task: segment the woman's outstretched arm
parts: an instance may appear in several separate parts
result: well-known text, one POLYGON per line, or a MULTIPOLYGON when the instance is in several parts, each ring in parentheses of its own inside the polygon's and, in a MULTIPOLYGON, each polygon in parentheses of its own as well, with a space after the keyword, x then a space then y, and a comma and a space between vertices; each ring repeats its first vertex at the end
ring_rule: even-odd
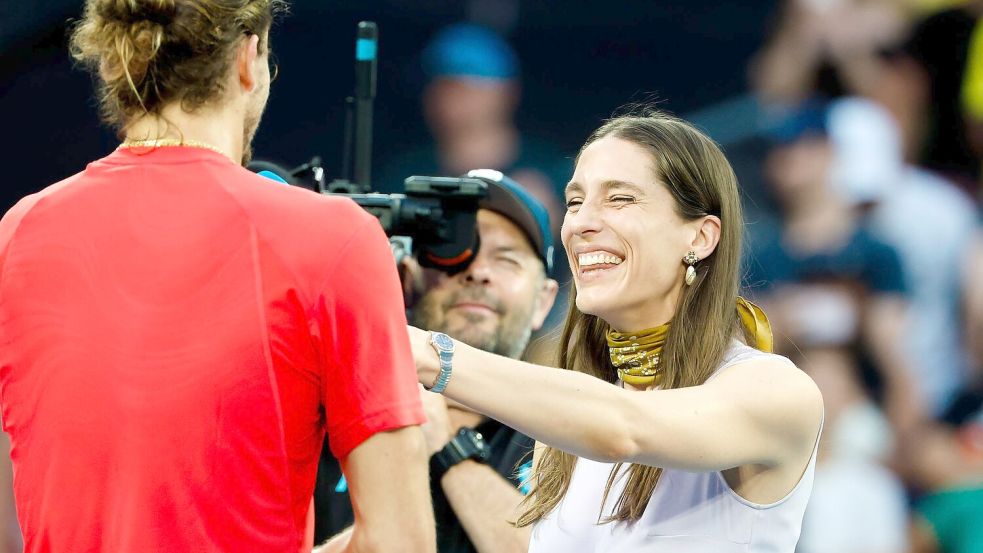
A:
MULTIPOLYGON (((812 379, 784 360, 751 361, 728 367, 705 385, 673 390, 628 391, 585 374, 531 364, 491 354, 455 341, 453 372, 444 395, 547 444, 585 458, 607 462, 627 462, 687 470, 721 470, 747 464, 776 465, 800 456, 803 450, 814 445, 822 415, 822 398, 812 379)), ((433 385, 439 368, 436 354, 428 342, 429 333, 410 327, 410 335, 421 384, 433 385)))

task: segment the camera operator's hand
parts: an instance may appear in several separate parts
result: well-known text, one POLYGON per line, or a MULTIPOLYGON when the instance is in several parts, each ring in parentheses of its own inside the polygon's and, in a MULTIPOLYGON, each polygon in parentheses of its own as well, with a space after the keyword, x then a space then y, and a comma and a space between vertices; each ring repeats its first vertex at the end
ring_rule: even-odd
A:
POLYGON ((444 279, 449 278, 446 273, 436 269, 422 267, 413 256, 406 255, 402 258, 398 265, 399 274, 403 289, 405 306, 410 309, 431 289, 444 279))
POLYGON ((412 308, 425 291, 425 285, 424 270, 416 260, 416 259, 409 255, 405 255, 399 262, 398 267, 400 280, 402 284, 404 296, 404 305, 408 308, 412 308))

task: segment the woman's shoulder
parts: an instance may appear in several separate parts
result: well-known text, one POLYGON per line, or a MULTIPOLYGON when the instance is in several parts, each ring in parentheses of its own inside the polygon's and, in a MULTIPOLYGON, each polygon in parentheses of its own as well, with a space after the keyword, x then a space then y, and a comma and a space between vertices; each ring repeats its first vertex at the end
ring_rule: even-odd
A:
POLYGON ((718 367, 708 381, 728 375, 728 380, 736 375, 749 376, 753 374, 767 375, 784 380, 788 378, 807 381, 812 384, 812 379, 807 375, 792 361, 783 355, 759 350, 740 341, 734 339, 725 351, 723 358, 718 367))
POLYGON ((776 405, 783 405, 793 410, 811 411, 813 406, 822 418, 823 400, 818 387, 810 376, 800 369, 787 357, 773 353, 761 351, 736 340, 728 347, 720 366, 707 382, 722 386, 735 393, 742 393, 750 398, 774 397, 776 405))
POLYGON ((786 357, 778 354, 762 351, 748 345, 737 339, 733 339, 725 351, 721 362, 711 378, 715 377, 723 371, 733 366, 750 362, 758 362, 784 364, 794 368, 794 363, 786 357))
POLYGON ((782 436, 787 439, 782 442, 794 447, 790 451, 804 452, 812 451, 822 427, 824 416, 824 407, 821 392, 811 377, 784 356, 757 350, 744 344, 732 345, 728 349, 721 366, 705 384, 718 399, 728 404, 767 436, 782 436))
POLYGON ((727 381, 730 386, 736 381, 750 383, 754 387, 767 387, 774 386, 780 388, 792 396, 798 396, 803 400, 814 400, 821 404, 822 399, 817 386, 812 378, 787 357, 774 353, 759 350, 735 339, 726 350, 721 364, 708 381, 716 379, 727 381))

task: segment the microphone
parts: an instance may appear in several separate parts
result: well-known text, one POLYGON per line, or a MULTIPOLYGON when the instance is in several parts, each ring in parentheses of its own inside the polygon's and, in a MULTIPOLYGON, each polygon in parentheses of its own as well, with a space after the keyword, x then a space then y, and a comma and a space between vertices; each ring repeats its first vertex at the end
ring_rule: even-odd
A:
POLYGON ((358 24, 356 41, 355 94, 355 99, 374 99, 376 95, 378 35, 377 27, 374 22, 363 21, 358 24))
POLYGON ((353 181, 365 189, 371 188, 371 155, 373 116, 373 103, 376 93, 378 34, 377 26, 374 22, 364 21, 359 23, 357 28, 356 49, 354 106, 355 131, 354 136, 354 168, 353 181))

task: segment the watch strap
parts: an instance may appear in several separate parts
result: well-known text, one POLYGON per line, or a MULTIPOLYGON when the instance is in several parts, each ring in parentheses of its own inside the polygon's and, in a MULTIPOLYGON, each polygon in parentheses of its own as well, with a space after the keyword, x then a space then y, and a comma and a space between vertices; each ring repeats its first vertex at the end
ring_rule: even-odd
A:
POLYGON ((442 393, 446 388, 451 376, 452 368, 452 353, 442 351, 438 351, 438 355, 440 367, 438 375, 433 386, 428 390, 435 393, 442 393))
POLYGON ((454 345, 452 339, 445 334, 431 331, 429 342, 438 355, 439 367, 439 371, 433 385, 429 387, 424 385, 426 390, 436 393, 442 393, 446 388, 451 376, 454 350, 454 345))
POLYGON ((466 460, 473 460, 483 463, 487 462, 489 454, 487 445, 484 441, 483 436, 473 429, 464 427, 439 451, 432 456, 430 460, 431 478, 438 482, 450 468, 466 460))

